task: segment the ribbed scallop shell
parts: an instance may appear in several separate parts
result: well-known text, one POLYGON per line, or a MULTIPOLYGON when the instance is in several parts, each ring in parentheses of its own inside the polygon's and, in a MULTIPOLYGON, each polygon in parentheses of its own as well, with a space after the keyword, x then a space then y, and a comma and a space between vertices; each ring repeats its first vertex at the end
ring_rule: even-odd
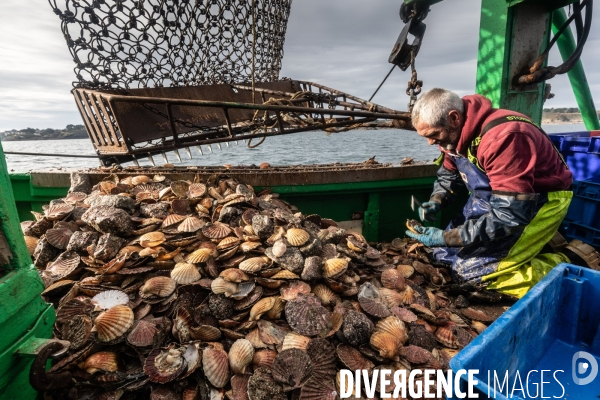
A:
POLYGON ((291 301, 287 302, 285 309, 286 318, 291 328, 296 332, 302 335, 309 336, 314 336, 323 332, 327 332, 330 324, 330 312, 322 306, 320 300, 316 297, 312 295, 302 295, 291 301))
POLYGON ((435 338, 444 346, 450 348, 455 349, 459 348, 457 339, 454 333, 450 324, 438 327, 434 333, 435 338))
POLYGON ((227 297, 231 296, 238 292, 238 284, 234 283, 235 282, 230 282, 221 277, 219 277, 212 281, 211 285, 211 289, 214 294, 223 294, 227 297))
POLYGON ((189 185, 187 193, 188 198, 193 199, 198 199, 205 195, 207 191, 207 187, 205 184, 201 183, 195 183, 190 185, 189 185))
POLYGON ((140 289, 140 294, 143 298, 147 298, 151 296, 163 297, 167 297, 171 295, 175 290, 176 286, 176 282, 172 279, 168 277, 161 276, 157 276, 146 281, 144 285, 140 289))
POLYGON ((338 357, 343 364, 349 369, 353 371, 356 370, 370 370, 375 366, 368 358, 364 357, 362 353, 355 348, 349 345, 341 344, 337 346, 336 352, 338 357))
POLYGON ((332 258, 326 260, 323 269, 323 277, 328 278, 336 277, 340 275, 346 271, 348 267, 348 261, 344 259, 340 258, 332 258))
POLYGON ((286 238, 288 242, 292 246, 299 247, 303 245, 307 242, 310 237, 309 233, 302 229, 294 228, 289 228, 286 233, 286 238))
POLYGON ((334 293, 331 289, 326 286, 322 284, 318 284, 313 287, 312 292, 320 299, 321 303, 325 306, 329 306, 334 305, 342 301, 341 300, 340 297, 334 293))
POLYGON ((324 379, 320 377, 312 376, 301 389, 299 400, 336 400, 338 396, 333 378, 329 378, 324 379))
POLYGON ((83 315, 78 315, 68 320, 62 327, 61 338, 70 342, 70 349, 75 350, 81 348, 87 341, 90 335, 92 328, 92 321, 90 317, 83 315))
POLYGON ((80 192, 70 192, 64 199, 65 202, 71 204, 81 202, 85 200, 88 196, 86 193, 80 192))
POLYGON ((277 280, 293 280, 300 279, 300 277, 296 274, 288 270, 284 269, 282 269, 282 270, 271 276, 270 279, 277 280))
POLYGON ((311 339, 309 337, 298 334, 295 332, 289 332, 285 337, 283 341, 281 351, 285 350, 295 348, 305 351, 311 339))
POLYGON ((163 221, 161 225, 161 228, 165 228, 176 224, 181 222, 186 219, 186 217, 182 215, 176 214, 169 214, 163 221))
POLYGON ((49 229, 45 234, 49 244, 59 249, 64 250, 66 249, 70 239, 73 233, 70 229, 66 228, 55 228, 53 229, 49 229))
POLYGON ((140 175, 132 177, 131 182, 131 184, 135 186, 147 183, 152 181, 152 180, 149 176, 143 175, 140 175))
POLYGON ((365 312, 376 317, 382 318, 390 315, 390 311, 384 303, 378 288, 374 286, 369 282, 367 282, 361 286, 358 296, 358 300, 361 307, 365 312))
POLYGON ((148 376, 151 382, 162 383, 167 383, 177 378, 186 370, 187 364, 183 356, 183 351, 180 349, 170 348, 166 350, 158 349, 151 351, 145 361, 143 369, 144 373, 148 376))
POLYGON ((107 372, 114 372, 118 370, 118 358, 116 353, 108 351, 100 351, 89 356, 85 361, 83 365, 83 369, 87 372, 92 374, 96 372, 102 371, 107 372))
POLYGON ((252 362, 255 369, 263 367, 270 369, 272 368, 273 361, 274 361, 277 355, 277 351, 267 349, 265 350, 260 350, 255 352, 252 362))
POLYGON ((243 242, 240 246, 240 248, 243 253, 247 253, 258 249, 262 245, 261 242, 243 242))
POLYGON ((220 339, 222 335, 221 331, 219 328, 209 325, 200 325, 197 327, 190 327, 190 337, 194 340, 198 340, 202 341, 209 342, 215 341, 220 339))
POLYGON ((71 205, 64 203, 60 203, 49 207, 45 212, 46 218, 49 220, 55 220, 62 219, 73 211, 74 207, 71 205))
POLYGON ((493 318, 482 311, 472 308, 468 307, 470 308, 465 308, 461 310, 460 311, 461 314, 468 319, 483 322, 491 322, 495 320, 493 318))
POLYGON ((291 348, 280 352, 275 359, 272 366, 272 374, 275 381, 284 384, 284 391, 289 391, 303 386, 311 376, 313 371, 311 359, 304 351, 296 348, 291 348))
POLYGON ((233 231, 228 226, 222 223, 217 222, 213 223, 208 223, 202 228, 202 232, 207 238, 212 239, 220 239, 224 238, 229 235, 233 231))
POLYGON ((243 271, 239 269, 235 268, 229 268, 227 269, 222 271, 219 276, 226 280, 230 282, 239 283, 244 281, 248 281, 250 279, 248 275, 243 271))
POLYGON ((403 275, 401 275, 399 271, 395 269, 387 269, 382 272, 381 277, 381 282, 384 287, 388 289, 400 290, 404 290, 405 286, 405 279, 403 275))
POLYGON ((233 373, 236 374, 244 373, 247 365, 251 363, 253 359, 254 355, 254 348, 248 340, 244 339, 237 339, 233 344, 230 349, 228 354, 230 366, 233 373))
POLYGON ((211 249, 207 248, 200 248, 191 253, 187 256, 186 261, 189 263, 202 263, 208 261, 213 251, 211 249))
POLYGON ((200 219, 193 216, 192 216, 185 218, 177 228, 177 231, 182 232, 187 232, 191 233, 197 231, 206 223, 201 220, 200 219))
POLYGON ((126 293, 119 290, 108 290, 95 295, 91 300, 99 307, 106 310, 118 305, 127 305, 129 302, 129 297, 126 293))
POLYGON ((290 282, 287 286, 281 288, 280 291, 282 299, 288 301, 297 298, 299 294, 309 294, 311 291, 311 287, 306 283, 302 281, 298 280, 299 281, 294 281, 290 282))
POLYGON ((217 246, 217 250, 222 251, 229 249, 236 246, 240 244, 240 240, 236 237, 230 236, 221 240, 217 246))
POLYGON ((132 330, 127 337, 127 342, 136 347, 148 347, 152 346, 155 336, 159 333, 158 329, 155 324, 144 320, 139 320, 136 324, 132 330))
POLYGON ((478 321, 472 321, 471 326, 477 333, 481 334, 487 327, 486 325, 478 321))
POLYGON ((261 270, 264 266, 268 264, 270 260, 266 257, 254 257, 243 261, 239 265, 239 269, 245 272, 250 273, 255 273, 261 270))
POLYGON ((37 245, 39 241, 39 239, 35 237, 31 236, 24 236, 25 241, 28 251, 30 255, 34 255, 33 254, 37 245))
POLYGON ((254 321, 259 319, 262 315, 271 310, 276 303, 278 298, 276 297, 267 297, 261 299, 251 308, 249 317, 249 321, 254 321))
POLYGON ((405 278, 410 278, 414 273, 414 269, 411 265, 401 264, 396 267, 396 270, 405 278))
POLYGON ((173 194, 174 194, 178 197, 185 198, 188 196, 188 191, 190 187, 191 186, 189 182, 180 180, 181 181, 176 181, 171 183, 170 187, 173 194))
POLYGON ((393 315, 388 317, 377 322, 376 327, 376 331, 386 332, 397 338, 401 344, 405 344, 408 339, 408 333, 405 323, 395 316, 393 315))
POLYGON ((381 298, 384 303, 388 308, 392 308, 404 303, 403 302, 404 297, 398 292, 396 290, 384 288, 380 288, 379 291, 381 298))
POLYGON ((139 239, 140 246, 148 248, 149 247, 154 247, 158 246, 166 241, 165 235, 161 232, 151 232, 141 236, 139 239))
POLYGON ((134 320, 134 313, 129 307, 122 305, 118 305, 100 314, 94 322, 94 327, 97 332, 97 337, 100 342, 110 342, 122 336, 132 327, 134 320))
POLYGON ((372 347, 379 351, 380 356, 386 358, 393 359, 398 356, 399 349, 401 345, 399 338, 394 337, 393 335, 387 332, 379 331, 375 331, 370 339, 370 343, 372 347))
POLYGON ((402 349, 401 353, 406 359, 408 361, 413 364, 424 364, 433 358, 433 355, 428 351, 420 347, 412 345, 408 345, 402 349))
POLYGON ((50 264, 46 270, 51 273, 52 277, 55 279, 61 279, 67 276, 73 272, 77 269, 80 263, 81 259, 77 253, 73 252, 65 252, 60 254, 56 260, 50 264))
POLYGON ((171 278, 177 283, 182 285, 189 284, 198 280, 201 278, 201 275, 197 268, 194 264, 186 263, 179 263, 175 265, 175 267, 170 274, 171 278))
POLYGON ((203 351, 202 362, 204 374, 212 385, 218 388, 224 387, 229 382, 229 362, 227 353, 222 350, 209 348, 203 351))

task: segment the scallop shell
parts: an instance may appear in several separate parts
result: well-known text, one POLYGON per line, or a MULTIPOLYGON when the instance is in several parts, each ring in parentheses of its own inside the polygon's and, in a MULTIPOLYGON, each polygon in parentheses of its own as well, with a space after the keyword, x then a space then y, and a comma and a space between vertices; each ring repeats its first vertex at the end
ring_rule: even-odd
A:
POLYGON ((53 229, 49 229, 45 234, 49 244, 59 249, 64 250, 66 249, 70 239, 73 233, 70 229, 66 228, 55 228, 53 229))
POLYGON ((292 348, 281 351, 274 360, 272 367, 272 374, 275 381, 283 384, 284 391, 290 391, 303 386, 311 376, 313 371, 312 364, 309 356, 302 350, 296 348, 292 348))
POLYGON ((268 349, 264 350, 255 351, 252 362, 255 369, 263 367, 267 368, 270 370, 275 359, 277 355, 276 351, 268 349))
POLYGON ((322 284, 319 284, 314 286, 312 290, 313 294, 319 298, 323 306, 331 306, 341 302, 340 297, 334 292, 326 286, 322 284))
POLYGON ((313 376, 306 383, 301 389, 299 400, 334 400, 338 398, 338 394, 335 387, 335 383, 333 382, 333 378, 322 379, 321 377, 313 376))
POLYGON ((415 268, 410 265, 401 264, 396 267, 396 269, 403 277, 408 279, 409 278, 413 275, 415 271, 414 269, 415 268))
POLYGON ((171 278, 177 283, 182 285, 189 284, 193 282, 198 281, 201 277, 201 275, 197 268, 194 264, 186 263, 179 263, 175 265, 175 267, 170 274, 171 278))
POLYGON ((236 374, 244 373, 247 365, 251 363, 253 359, 254 355, 254 349, 252 345, 248 340, 244 339, 237 339, 232 345, 229 351, 228 355, 229 359, 230 367, 233 373, 236 374))
POLYGON ((83 315, 77 315, 65 323, 62 327, 61 338, 70 342, 70 349, 75 350, 81 348, 87 341, 90 335, 92 328, 92 321, 90 317, 83 315))
POLYGON ((158 246, 166 241, 165 235, 161 232, 151 232, 141 236, 139 239, 140 246, 148 248, 149 247, 154 247, 158 246))
POLYGON ((346 271, 348 267, 348 261, 344 259, 340 258, 332 258, 326 260, 323 267, 323 277, 328 278, 336 277, 340 275, 346 271))
POLYGON ((186 219, 186 217, 182 215, 176 214, 169 214, 163 221, 161 225, 161 228, 165 228, 181 222, 186 219))
POLYGON ((254 257, 243 261, 239 265, 239 269, 245 272, 250 273, 255 273, 261 270, 264 266, 268 264, 270 260, 266 257, 254 257))
POLYGON ((465 308, 461 310, 460 309, 460 314, 469 319, 469 320, 473 320, 483 322, 493 322, 494 318, 488 315, 482 311, 472 308, 468 307, 470 308, 465 308))
POLYGON ((391 289, 384 288, 380 288, 379 291, 382 300, 385 305, 390 309, 394 307, 398 306, 404 302, 404 296, 400 293, 395 290, 391 289))
POLYGON ((405 280, 404 276, 400 274, 400 272, 396 269, 387 269, 382 272, 381 277, 381 282, 384 287, 388 289, 398 290, 400 291, 404 290, 405 286, 405 280))
POLYGON ((39 239, 35 237, 31 236, 24 236, 25 241, 29 254, 32 256, 39 241, 39 239))
POLYGON ((241 249, 243 253, 247 253, 258 249, 262 245, 261 242, 244 242, 240 245, 240 249, 241 249))
POLYGON ((480 334, 483 333, 484 330, 487 329, 487 326, 481 322, 477 321, 472 321, 471 326, 476 332, 480 334))
POLYGON ((311 339, 309 337, 298 334, 295 332, 289 332, 285 337, 283 341, 281 350, 285 350, 295 348, 305 351, 311 339))
POLYGON ((83 364, 83 369, 88 373, 93 374, 100 371, 109 372, 114 372, 118 370, 118 358, 116 353, 107 351, 102 351, 95 353, 88 357, 83 364))
POLYGON ((226 352, 222 350, 209 348, 203 351, 202 362, 204 374, 212 385, 218 388, 224 387, 229 382, 229 365, 228 356, 226 352))
POLYGON ((176 181, 171 183, 170 187, 173 194, 174 194, 178 197, 185 198, 187 198, 188 194, 188 191, 190 187, 191 186, 189 182, 180 180, 181 181, 176 181))
POLYGON ((305 244, 310 238, 310 234, 306 231, 302 229, 292 228, 287 230, 286 234, 286 238, 288 242, 291 246, 299 247, 305 244))
POLYGON ((207 238, 214 239, 220 239, 224 238, 229 235, 233 231, 228 226, 222 223, 217 222, 213 223, 208 223, 202 228, 202 232, 207 238))
POLYGON ((397 317, 392 315, 381 320, 377 322, 376 327, 376 331, 386 332, 397 338, 401 344, 405 344, 408 339, 408 332, 405 324, 397 317))
POLYGON ((52 221, 61 219, 65 217, 73 211, 74 207, 71 205, 64 203, 60 203, 49 207, 45 213, 47 219, 52 221))
POLYGON ((81 259, 77 253, 73 252, 65 252, 60 254, 57 259, 48 266, 46 270, 52 275, 52 278, 57 280, 66 277, 77 269, 80 263, 81 259))
POLYGON ((269 279, 278 280, 293 280, 300 279, 300 277, 294 273, 288 270, 284 269, 269 277, 271 278, 269 279))
POLYGON ((215 341, 220 339, 222 335, 221 331, 219 328, 209 325, 200 325, 197 327, 190 327, 190 335, 193 340, 197 340, 209 342, 215 341))
POLYGON ((127 337, 127 342, 136 347, 149 347, 153 345, 154 339, 159 332, 159 331, 155 324, 144 320, 139 320, 136 324, 132 330, 127 337))
POLYGON ((93 303, 102 309, 107 310, 115 306, 120 305, 127 305, 129 302, 129 296, 125 293, 121 291, 117 290, 108 290, 100 293, 96 295, 92 298, 93 303))
POLYGON ((361 307, 365 312, 376 317, 382 318, 390 315, 390 312, 388 308, 384 303, 379 290, 369 282, 367 282, 361 286, 358 296, 358 300, 361 307))
POLYGON ((438 327, 434 333, 435 338, 445 347, 455 349, 459 348, 458 342, 456 336, 453 331, 452 325, 448 324, 448 325, 438 327))
POLYGON ((97 337, 100 342, 110 342, 122 336, 132 327, 134 320, 134 313, 129 307, 122 305, 118 305, 100 314, 94 321, 94 328, 97 332, 97 337))
POLYGON ((143 370, 151 382, 162 383, 166 383, 172 381, 180 376, 186 370, 187 364, 183 354, 185 350, 173 348, 170 348, 165 350, 160 349, 156 349, 150 352, 147 357, 144 364, 143 370))
POLYGON ((420 347, 412 345, 408 345, 402 349, 401 354, 412 364, 424 364, 433 358, 433 355, 428 351, 420 347))
POLYGON ((291 281, 287 286, 280 288, 281 298, 287 301, 294 300, 300 294, 309 294, 311 291, 311 287, 306 283, 302 281, 291 281))
POLYGON ((273 308, 277 301, 277 297, 268 297, 260 299, 251 309, 249 317, 249 321, 254 321, 260 319, 261 316, 273 308))
POLYGON ((240 244, 240 240, 236 237, 235 237, 229 236, 231 237, 226 237, 220 241, 216 248, 220 251, 224 251, 225 250, 230 249, 240 244))
POLYGON ((367 343, 374 329, 374 325, 368 317, 364 313, 353 310, 347 310, 343 315, 343 320, 342 331, 343 335, 350 344, 354 346, 359 346, 364 343, 367 343))
POLYGON ((370 371, 374 366, 374 365, 368 358, 364 357, 360 351, 353 347, 345 344, 339 344, 336 349, 336 353, 341 362, 349 369, 353 371, 356 370, 366 370, 370 371))
POLYGON ((64 201, 71 204, 81 202, 85 200, 88 196, 86 193, 80 192, 70 192, 64 199, 64 201))
POLYGON ((214 294, 223 294, 227 297, 230 297, 238 292, 238 286, 235 282, 230 282, 221 277, 220 277, 212 281, 211 285, 211 289, 214 294))
POLYGON ((191 199, 198 199, 205 195, 207 191, 207 187, 205 184, 201 183, 195 183, 190 185, 189 186, 187 192, 187 197, 191 199))
POLYGON ((419 222, 413 219, 407 219, 406 223, 406 227, 412 232, 418 234, 422 233, 418 231, 419 227, 422 227, 422 224, 419 222))
POLYGON ((202 263, 208 261, 213 251, 211 249, 207 248, 201 248, 196 250, 190 254, 186 257, 186 261, 189 263, 202 263))
POLYGON ((391 334, 387 332, 379 331, 375 331, 370 339, 370 343, 372 347, 379 351, 380 356, 385 358, 392 359, 396 358, 398 354, 401 344, 399 338, 395 337, 391 334))
POLYGON ((226 280, 230 282, 239 283, 244 281, 248 281, 250 279, 248 275, 243 271, 239 269, 235 268, 228 268, 230 269, 223 270, 220 274, 219 276, 226 280))
POLYGON ((153 296, 164 298, 170 296, 175 290, 176 286, 176 282, 172 279, 168 277, 161 276, 157 276, 146 281, 144 285, 140 289, 140 294, 142 298, 147 298, 153 296))
POLYGON ((186 218, 181 222, 177 228, 177 231, 182 232, 186 232, 190 233, 198 231, 205 223, 201 220, 200 219, 193 216, 191 216, 186 218))
POLYGON ((296 332, 302 335, 308 336, 312 336, 329 331, 330 325, 330 312, 322 306, 320 300, 316 297, 312 295, 300 295, 295 299, 287 302, 285 309, 286 318, 291 328, 296 332))
POLYGON ((251 400, 287 400, 288 396, 283 391, 280 385, 274 381, 270 370, 265 368, 258 368, 250 378, 248 384, 248 395, 251 400))
MULTIPOLYGON (((183 354, 184 359, 186 360, 187 368, 185 372, 180 376, 180 379, 186 378, 192 374, 201 364, 202 357, 202 353, 200 349, 198 343, 190 343, 185 346, 185 351, 183 354)), ((184 393, 182 400, 187 400, 184 393)), ((188 399, 191 400, 195 400, 195 396, 188 399)))
POLYGON ((152 180, 149 176, 143 175, 140 175, 132 177, 131 182, 131 184, 135 186, 144 184, 152 181, 152 180))

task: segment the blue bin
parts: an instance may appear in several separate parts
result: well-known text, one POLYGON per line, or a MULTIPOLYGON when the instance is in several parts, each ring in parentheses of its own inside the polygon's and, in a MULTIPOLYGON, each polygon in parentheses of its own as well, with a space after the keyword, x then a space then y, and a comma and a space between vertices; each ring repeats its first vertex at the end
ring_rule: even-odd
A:
MULTIPOLYGON (((572 400, 584 400, 598 399, 600 395, 600 374, 598 368, 600 359, 600 272, 564 263, 557 266, 509 310, 451 360, 450 366, 453 371, 474 369, 479 370, 475 389, 481 399, 520 399, 541 398, 540 387, 543 378, 544 398, 562 398, 572 400), (507 375, 508 390, 498 391, 499 386, 494 384, 494 372, 501 383, 507 375), (517 372, 522 382, 524 393, 517 389, 511 398, 511 391, 517 380, 517 372), (582 383, 594 373, 594 363, 597 376, 589 383, 584 385, 576 384, 575 379, 582 383), (530 374, 527 387, 526 379, 531 370, 530 374), (493 386, 497 389, 494 395, 493 386), (491 378, 488 382, 488 372, 491 378)), ((466 391, 467 382, 465 378, 461 382, 462 392, 466 391)))
POLYGON ((600 251, 600 183, 584 181, 573 181, 573 188, 574 195, 567 214, 560 228, 560 233, 569 240, 578 239, 593 246, 600 251))
POLYGON ((576 132, 561 134, 553 134, 549 135, 553 143, 562 154, 571 171, 572 171, 574 180, 600 182, 600 136, 590 137, 590 132, 576 132))

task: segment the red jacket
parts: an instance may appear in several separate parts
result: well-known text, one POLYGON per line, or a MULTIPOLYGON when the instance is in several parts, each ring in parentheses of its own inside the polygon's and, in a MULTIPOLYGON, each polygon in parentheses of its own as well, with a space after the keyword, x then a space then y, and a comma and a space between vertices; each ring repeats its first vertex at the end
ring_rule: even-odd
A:
MULTIPOLYGON (((573 181, 571 172, 567 169, 559 157, 549 138, 533 125, 522 122, 509 122, 497 126, 489 130, 483 137, 477 151, 477 158, 490 180, 492 190, 497 191, 525 193, 540 193, 564 190, 568 190, 573 181)), ((512 111, 492 108, 491 101, 480 95, 470 95, 463 98, 465 109, 465 121, 456 150, 460 155, 467 156, 468 149, 473 139, 479 136, 484 126, 491 121, 497 118, 509 115, 527 116, 512 111)), ((452 171, 456 171, 456 167, 451 157, 445 157, 444 167, 452 171)))

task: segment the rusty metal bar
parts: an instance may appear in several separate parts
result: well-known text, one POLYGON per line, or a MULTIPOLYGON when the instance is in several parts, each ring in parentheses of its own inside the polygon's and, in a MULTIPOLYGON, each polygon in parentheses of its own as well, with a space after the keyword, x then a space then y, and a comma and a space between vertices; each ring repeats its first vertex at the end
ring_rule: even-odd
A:
POLYGON ((74 95, 76 96, 76 104, 81 116, 84 121, 85 125, 91 129, 87 129, 87 132, 95 147, 99 146, 100 142, 95 129, 91 121, 85 106, 85 101, 82 97, 81 93, 77 91, 74 91, 74 95))
POLYGON ((223 108, 224 113, 227 124, 227 129, 230 137, 233 137, 233 133, 232 129, 231 122, 227 108, 223 108))
POLYGON ((177 144, 179 143, 175 123, 173 117, 171 108, 172 104, 170 103, 166 103, 167 112, 168 120, 171 131, 173 138, 174 143, 177 144))

